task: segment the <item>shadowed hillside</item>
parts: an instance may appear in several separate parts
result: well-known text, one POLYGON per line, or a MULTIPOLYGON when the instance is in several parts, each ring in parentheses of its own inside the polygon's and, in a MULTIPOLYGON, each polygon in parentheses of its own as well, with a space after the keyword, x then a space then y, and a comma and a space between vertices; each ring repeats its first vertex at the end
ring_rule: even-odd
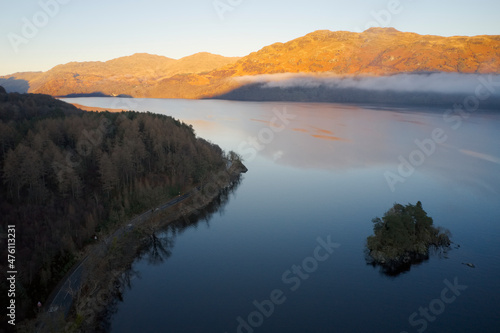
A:
POLYGON ((473 109, 500 109, 500 90, 494 89, 491 94, 484 83, 491 79, 492 85, 500 82, 500 75, 490 76, 466 74, 442 74, 430 73, 428 74, 403 74, 379 78, 381 77, 358 77, 354 80, 344 77, 328 78, 308 77, 292 78, 274 81, 270 75, 269 81, 252 82, 213 98, 226 100, 249 101, 280 101, 303 102, 347 103, 378 105, 448 107, 461 104, 467 101, 472 103, 466 107, 473 109), (481 100, 476 97, 475 93, 479 89, 486 94, 481 100))

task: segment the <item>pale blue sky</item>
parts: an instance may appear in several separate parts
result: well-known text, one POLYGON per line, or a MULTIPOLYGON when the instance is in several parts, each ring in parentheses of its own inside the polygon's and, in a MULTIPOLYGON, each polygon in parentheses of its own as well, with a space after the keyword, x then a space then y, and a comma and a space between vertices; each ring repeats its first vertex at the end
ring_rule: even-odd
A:
POLYGON ((0 14, 0 75, 23 71, 47 70, 56 65, 73 61, 103 61, 140 52, 162 55, 177 59, 198 52, 204 51, 227 56, 244 56, 274 42, 285 42, 319 29, 361 31, 372 25, 394 26, 397 30, 446 36, 491 34, 500 35, 500 0, 351 0, 347 1, 327 0, 279 0, 178 0, 174 1, 146 0, 139 1, 125 0, 0 0, 2 10, 0 14), (213 3, 225 4, 233 9, 219 15, 213 3), (38 23, 37 31, 29 30, 26 24, 38 23), (389 13, 388 8, 396 14, 379 15, 378 22, 373 13, 389 13), (399 6, 392 9, 392 2, 399 2, 399 6), (44 10, 42 4, 51 4, 44 10))

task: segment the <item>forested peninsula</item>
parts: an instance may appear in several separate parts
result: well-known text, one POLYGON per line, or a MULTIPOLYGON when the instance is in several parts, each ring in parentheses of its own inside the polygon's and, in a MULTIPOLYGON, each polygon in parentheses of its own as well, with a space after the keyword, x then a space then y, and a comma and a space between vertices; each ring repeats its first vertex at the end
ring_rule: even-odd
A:
MULTIPOLYGON (((237 155, 231 152, 227 154, 218 146, 196 136, 192 127, 168 116, 130 111, 117 113, 103 112, 86 112, 47 95, 8 93, 0 86, 0 174, 1 180, 0 195, 1 233, 6 234, 8 225, 16 225, 16 266, 18 272, 16 284, 17 321, 35 314, 37 301, 45 299, 58 282, 76 261, 78 251, 95 241, 96 236, 117 228, 130 218, 206 181, 210 176, 227 168, 229 157, 233 159, 237 155)), ((1 292, 7 294, 6 276, 2 276, 1 292)), ((1 264, 2 275, 7 273, 5 259, 1 264)), ((2 246, 2 258, 7 258, 7 247, 2 246)), ((1 321, 6 322, 4 313, 1 321)))

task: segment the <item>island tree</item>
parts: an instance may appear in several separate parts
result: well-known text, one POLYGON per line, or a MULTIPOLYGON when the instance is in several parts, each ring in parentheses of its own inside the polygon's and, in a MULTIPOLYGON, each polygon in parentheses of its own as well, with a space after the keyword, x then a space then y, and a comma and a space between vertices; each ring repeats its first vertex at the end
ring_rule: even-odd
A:
POLYGON ((396 273, 408 268, 413 263, 421 261, 428 258, 430 247, 441 248, 450 246, 450 234, 448 230, 433 226, 433 219, 429 217, 422 207, 422 203, 419 200, 416 205, 409 204, 405 206, 397 203, 390 209, 386 212, 382 218, 377 217, 372 219, 373 225, 374 235, 368 237, 366 245, 368 251, 367 261, 374 265, 381 265, 387 273, 396 273))

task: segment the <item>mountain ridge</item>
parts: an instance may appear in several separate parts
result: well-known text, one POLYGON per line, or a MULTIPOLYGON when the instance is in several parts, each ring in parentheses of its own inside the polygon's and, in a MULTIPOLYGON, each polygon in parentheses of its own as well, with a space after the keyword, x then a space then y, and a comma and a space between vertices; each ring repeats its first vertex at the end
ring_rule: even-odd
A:
POLYGON ((5 86, 7 90, 19 92, 42 93, 57 96, 73 94, 88 94, 99 92, 108 95, 126 94, 131 95, 143 95, 149 86, 155 85, 157 81, 177 75, 182 75, 206 72, 218 67, 231 63, 239 59, 239 57, 226 57, 206 52, 200 52, 178 59, 169 58, 164 56, 145 53, 138 53, 105 61, 70 62, 65 64, 60 64, 45 72, 22 72, 0 77, 0 84, 5 86), (25 81, 24 84, 12 81, 15 80, 25 81), (24 89, 27 83, 29 89, 24 89))
POLYGON ((462 36, 445 37, 404 32, 391 28, 371 28, 361 33, 341 31, 318 30, 284 43, 278 42, 264 47, 244 57, 227 58, 202 52, 176 60, 162 56, 140 53, 103 62, 69 63, 57 66, 46 72, 36 74, 20 73, 0 78, 0 84, 10 78, 25 80, 29 87, 29 92, 50 94, 57 97, 71 94, 88 94, 98 92, 113 96, 124 94, 134 97, 169 98, 209 98, 219 96, 241 87, 244 83, 234 78, 267 74, 293 73, 337 75, 369 75, 380 76, 404 73, 438 72, 455 73, 500 74, 500 35, 462 36))

